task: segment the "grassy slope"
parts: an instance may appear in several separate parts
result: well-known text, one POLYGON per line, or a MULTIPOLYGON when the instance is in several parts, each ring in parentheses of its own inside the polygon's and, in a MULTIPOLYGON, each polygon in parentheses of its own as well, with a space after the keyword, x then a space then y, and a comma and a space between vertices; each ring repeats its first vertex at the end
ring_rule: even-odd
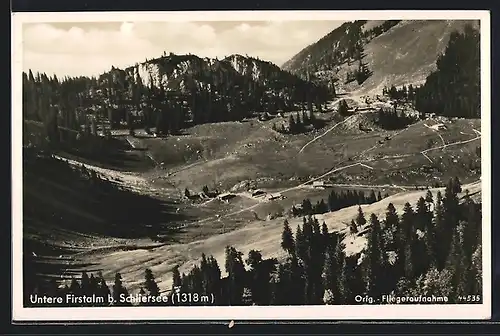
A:
POLYGON ((430 21, 403 21, 385 33, 372 40, 365 48, 366 57, 364 61, 373 72, 372 76, 364 82, 361 88, 361 93, 373 92, 380 93, 384 85, 389 86, 393 84, 397 86, 413 83, 418 84, 424 81, 427 75, 435 69, 435 63, 439 54, 444 52, 451 32, 456 29, 461 30, 468 21, 430 21))
MULTIPOLYGON (((451 32, 455 30, 462 30, 467 23, 477 26, 479 22, 455 20, 404 20, 386 32, 370 41, 365 47, 364 52, 366 56, 363 60, 374 74, 360 86, 355 81, 347 84, 345 82, 347 72, 356 70, 360 62, 354 62, 349 65, 345 63, 325 72, 322 76, 330 79, 339 78, 335 85, 338 92, 352 92, 358 90, 362 93, 380 94, 384 86, 418 84, 422 83, 428 74, 436 68, 435 64, 438 57, 445 50, 451 32)), ((366 30, 381 24, 381 21, 375 20, 366 22, 362 30, 366 30)), ((297 70, 294 62, 285 62, 287 66, 294 64, 292 69, 297 70)), ((325 48, 331 48, 331 44, 326 44, 325 48)))
MULTIPOLYGON (((430 165, 428 159, 418 152, 428 148, 428 141, 434 146, 442 145, 443 140, 447 143, 475 138, 473 129, 480 130, 480 120, 458 120, 448 124, 448 129, 438 133, 424 126, 435 124, 432 120, 422 121, 402 131, 376 131, 368 133, 360 132, 355 123, 336 128, 308 146, 299 154, 300 149, 316 136, 321 135, 340 120, 332 111, 321 116, 329 121, 324 129, 308 134, 285 136, 272 131, 271 126, 274 121, 260 122, 253 120, 241 123, 227 123, 199 125, 188 130, 186 135, 164 139, 138 139, 146 144, 157 161, 166 161, 166 170, 157 169, 144 173, 127 173, 101 168, 94 168, 101 174, 125 184, 137 192, 163 198, 177 198, 186 185, 193 191, 200 191, 203 185, 213 186, 216 181, 221 190, 226 190, 236 185, 242 187, 242 181, 253 180, 273 192, 292 187, 325 173, 334 168, 342 167, 357 162, 364 162, 374 169, 356 166, 329 175, 334 183, 362 184, 375 184, 426 185, 435 180, 441 182, 456 174, 465 183, 477 180, 478 172, 472 173, 467 165, 468 160, 474 157, 479 141, 426 153, 434 161, 439 158, 441 171, 423 172, 420 168, 425 165, 430 165), (393 140, 381 144, 377 143, 389 133, 393 140), (398 155, 408 155, 399 159, 385 158, 398 155), (177 172, 167 177, 167 171, 177 172), (206 157, 200 159, 192 153, 206 157)), ((120 224, 116 223, 101 223, 92 209, 92 199, 105 197, 82 192, 80 187, 68 182, 46 177, 40 180, 36 175, 31 183, 25 179, 25 204, 41 204, 53 213, 62 214, 67 220, 66 225, 48 228, 49 220, 36 218, 40 223, 25 222, 26 238, 37 243, 47 241, 75 250, 90 247, 128 245, 152 245, 150 240, 135 239, 124 241, 100 234, 91 233, 88 229, 120 224), (80 222, 84 226, 74 226, 80 222)), ((287 190, 285 200, 261 203, 241 195, 227 204, 216 201, 189 204, 177 201, 175 205, 184 213, 203 220, 192 222, 175 234, 175 241, 181 243, 209 240, 224 232, 244 230, 256 225, 268 225, 272 222, 255 222, 254 210, 260 220, 268 215, 286 212, 293 205, 307 197, 315 201, 326 197, 329 191, 304 188, 287 190), (224 216, 252 206, 255 207, 219 221, 214 219, 215 213, 224 216)), ((112 210, 119 212, 123 210, 115 203, 112 210)), ((188 223, 183 220, 176 224, 188 223)))
MULTIPOLYGON (((127 141, 125 136, 120 136, 107 140, 100 138, 96 138, 96 147, 101 144, 101 150, 105 154, 96 156, 97 150, 87 149, 83 151, 67 147, 59 150, 58 152, 68 158, 73 158, 78 160, 78 161, 102 167, 120 171, 130 171, 141 172, 149 170, 153 167, 153 162, 147 157, 143 151, 133 149, 127 141)), ((44 127, 41 122, 30 120, 24 120, 23 125, 23 139, 24 143, 37 143, 40 139, 42 134, 44 134, 44 127)), ((72 130, 68 131, 73 135, 77 133, 72 130)))
MULTIPOLYGON (((427 142, 431 139, 433 147, 442 145, 441 137, 423 124, 432 125, 436 121, 428 120, 419 122, 402 131, 360 134, 349 128, 335 130, 313 143, 299 155, 298 150, 314 136, 312 135, 291 136, 291 141, 269 129, 272 122, 259 122, 213 124, 201 125, 189 131, 192 136, 173 137, 166 140, 156 139, 147 140, 151 150, 166 155, 164 141, 185 146, 195 143, 205 150, 204 144, 211 145, 209 161, 189 162, 190 167, 171 176, 177 183, 196 186, 200 189, 202 185, 211 183, 214 178, 214 166, 218 166, 218 180, 224 182, 229 186, 236 182, 261 176, 275 176, 276 172, 295 174, 303 169, 302 177, 315 176, 335 166, 347 165, 346 158, 351 156, 358 160, 362 159, 375 169, 371 170, 361 167, 353 167, 334 174, 335 182, 376 184, 395 183, 412 186, 416 181, 429 182, 429 174, 420 173, 417 168, 430 163, 419 152, 428 148, 427 142), (383 144, 376 142, 387 134, 393 134, 392 140, 383 144), (411 155, 397 160, 379 158, 396 155, 411 155), (213 138, 212 142, 200 142, 198 137, 213 138), (274 141, 265 141, 263 137, 276 137, 274 141), (228 151, 238 152, 232 157, 228 157, 228 151)), ((133 291, 141 284, 144 267, 150 267, 157 276, 161 286, 166 289, 170 283, 170 271, 175 264, 183 265, 181 270, 188 270, 202 253, 214 254, 223 265, 223 250, 227 244, 233 245, 245 253, 252 249, 261 249, 265 256, 280 255, 279 242, 282 219, 265 221, 254 219, 253 210, 261 220, 269 213, 283 212, 305 197, 310 197, 314 200, 327 196, 328 190, 324 191, 299 188, 285 192, 287 198, 281 201, 260 204, 244 197, 238 197, 227 204, 212 201, 199 206, 210 218, 189 225, 183 240, 186 244, 175 244, 153 249, 111 250, 105 253, 85 253, 81 255, 81 262, 94 261, 106 271, 105 275, 111 279, 114 272, 121 272, 133 291), (220 220, 211 217, 214 213, 227 214, 253 205, 256 207, 220 220)), ((468 155, 473 156, 475 147, 479 145, 478 140, 467 144, 429 152, 428 156, 434 160, 439 157, 450 160, 442 163, 444 168, 442 174, 432 173, 442 181, 456 174, 466 183, 479 179, 465 166, 461 166, 462 160, 453 163, 453 157, 462 157, 465 162, 468 155)), ((439 132, 446 143, 475 138, 472 128, 479 129, 479 120, 458 120, 448 124, 448 130, 439 132)), ((405 191, 375 204, 364 206, 366 213, 375 212, 381 215, 389 202, 393 202, 399 210, 406 201, 413 203, 425 192, 405 191)), ((355 215, 356 207, 351 207, 336 212, 318 216, 326 221, 331 230, 343 230, 345 226, 355 215)), ((348 237, 346 243, 349 253, 359 252, 363 245, 363 237, 348 237)), ((301 182, 285 180, 278 183, 280 187, 297 185, 301 182)), ((468 187, 472 193, 479 185, 468 187)), ((298 224, 292 221, 292 228, 298 224)))
MULTIPOLYGON (((175 213, 176 203, 166 197, 162 199, 151 197, 152 191, 148 183, 139 177, 101 168, 94 169, 108 180, 97 182, 85 179, 76 171, 72 170, 68 165, 58 160, 44 159, 31 160, 25 163, 23 174, 23 246, 25 258, 30 258, 31 266, 30 272, 58 275, 78 265, 73 262, 65 262, 74 254, 87 249, 119 245, 123 246, 152 245, 149 235, 149 226, 165 233, 172 231, 172 224, 192 219, 187 217, 186 213, 175 213)), ((189 216, 197 216, 197 211, 190 211, 189 216)))
MULTIPOLYGON (((134 294, 142 284, 144 269, 148 266, 156 276, 157 281, 161 289, 168 289, 171 284, 171 269, 178 264, 181 272, 188 272, 203 254, 214 255, 220 265, 224 265, 224 246, 231 245, 246 254, 252 249, 260 250, 265 257, 283 257, 280 245, 283 217, 268 221, 251 221, 243 228, 187 244, 179 244, 164 246, 155 249, 127 251, 116 251, 111 253, 82 256, 82 261, 92 260, 105 270, 104 276, 110 280, 113 278, 115 272, 121 272, 129 289, 134 294)), ((426 191, 409 191, 396 194, 374 204, 361 206, 366 214, 374 213, 380 216, 384 213, 389 202, 393 203, 398 211, 402 211, 403 206, 407 201, 414 205, 419 197, 425 195, 426 191)), ((325 221, 330 231, 346 231, 346 226, 357 214, 357 205, 334 212, 317 216, 320 221, 325 221)), ((345 241, 347 254, 354 254, 361 251, 365 243, 365 238, 357 236, 348 236, 345 241)), ((472 193, 480 191, 480 183, 474 183, 463 187, 472 193)), ((291 226, 294 230, 302 219, 298 218, 289 220, 291 226)), ((441 188, 432 190, 435 196, 438 190, 444 190, 441 188)))
MULTIPOLYGON (((271 130, 272 121, 264 122, 251 121, 242 123, 206 124, 187 131, 190 135, 160 139, 148 139, 147 146, 157 161, 165 162, 168 171, 173 174, 168 178, 181 189, 187 187, 196 191, 207 185, 211 187, 216 185, 223 190, 228 190, 243 181, 254 180, 259 187, 277 187, 292 186, 332 169, 349 163, 349 157, 355 162, 360 160, 379 161, 371 163, 383 170, 387 169, 391 166, 392 171, 399 169, 401 174, 405 175, 407 166, 427 165, 430 161, 418 152, 428 149, 428 145, 439 146, 442 142, 437 133, 426 127, 436 122, 428 120, 419 122, 402 131, 376 131, 368 133, 359 132, 357 122, 337 128, 309 145, 299 154, 299 150, 308 142, 334 125, 334 121, 329 122, 324 129, 307 134, 284 136, 271 130), (400 155, 410 155, 399 163, 393 160, 381 160, 382 157, 400 155), (377 143, 388 135, 392 135, 393 139, 382 144, 377 143), (200 151, 199 157, 193 156, 189 157, 193 152, 200 151)), ((480 120, 458 120, 448 125, 448 130, 440 132, 446 143, 470 139, 474 137, 473 128, 480 129, 480 120)), ((480 145, 478 140, 467 145, 450 147, 445 150, 446 155, 454 154, 464 156, 464 149, 470 149, 480 145)), ((470 175, 468 169, 459 169, 455 171, 461 178, 470 175)), ((427 183, 424 178, 417 178, 414 182, 421 184, 427 183)), ((326 113, 324 117, 333 119, 332 113, 326 113)), ((364 183, 378 182, 364 178, 364 183)), ((444 151, 429 152, 431 156, 444 151)), ((382 179, 378 170, 375 178, 382 179)), ((393 183, 402 181, 396 177, 393 183)), ((386 183, 390 183, 392 179, 386 179, 386 183)), ((446 171, 442 178, 447 179, 446 171)), ((354 170, 348 174, 357 174, 354 170)))

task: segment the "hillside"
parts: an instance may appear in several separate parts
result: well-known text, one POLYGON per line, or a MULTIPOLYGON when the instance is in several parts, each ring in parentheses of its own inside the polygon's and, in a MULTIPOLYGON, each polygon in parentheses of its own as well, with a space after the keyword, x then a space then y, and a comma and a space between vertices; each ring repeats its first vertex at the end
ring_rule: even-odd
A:
POLYGON ((274 113, 278 110, 293 109, 294 105, 308 101, 323 103, 328 97, 327 89, 321 88, 283 70, 271 63, 254 58, 237 55, 231 55, 221 60, 198 57, 194 55, 171 55, 141 63, 123 70, 115 69, 100 76, 99 82, 101 87, 111 87, 118 92, 119 98, 132 107, 151 94, 180 102, 182 112, 181 123, 190 122, 196 124, 206 122, 237 120, 265 111, 274 113))
POLYGON ((451 34, 454 30, 462 31, 466 25, 472 23, 477 28, 478 23, 470 21, 444 21, 432 20, 404 21, 396 22, 386 21, 386 28, 376 30, 377 27, 385 27, 380 22, 360 21, 346 23, 333 31, 314 44, 304 49, 283 65, 283 69, 298 74, 302 74, 306 71, 310 71, 323 82, 334 82, 338 92, 359 90, 362 94, 380 94, 384 86, 399 86, 413 84, 422 84, 430 73, 436 69, 436 61, 439 55, 444 52, 451 34), (355 81, 347 81, 348 73, 356 71, 361 64, 354 52, 348 50, 353 43, 359 46, 359 54, 361 61, 369 70, 371 74, 360 84, 355 81), (356 42, 347 43, 353 31, 360 31, 356 36, 352 37, 356 42), (364 26, 369 29, 363 30, 364 26))
MULTIPOLYGON (((257 221, 247 220, 247 224, 244 228, 187 244, 177 244, 161 247, 151 250, 119 250, 108 253, 91 253, 81 255, 78 259, 82 261, 92 261, 105 270, 104 276, 111 280, 116 272, 120 272, 130 291, 135 292, 140 288, 144 268, 149 268, 157 275, 156 280, 160 288, 171 288, 172 278, 172 269, 177 265, 180 271, 188 273, 197 263, 202 253, 214 256, 220 266, 225 264, 225 247, 229 245, 234 247, 246 256, 251 249, 261 251, 266 258, 275 257, 281 259, 285 257, 285 253, 279 245, 283 228, 283 217, 269 221, 257 221), (137 265, 142 265, 138 269, 137 265)), ((389 203, 392 203, 400 214, 406 202, 415 203, 421 196, 425 196, 426 191, 409 191, 396 194, 376 203, 362 206, 363 212, 367 214, 373 213, 380 217, 384 214, 389 203)), ((316 216, 321 221, 325 222, 330 232, 346 232, 349 222, 356 217, 358 206, 352 206, 338 211, 316 216)), ((365 248, 366 240, 362 233, 358 235, 348 235, 344 240, 347 255, 354 255, 359 253, 365 248)), ((463 186, 464 191, 469 190, 470 194, 480 195, 481 186, 478 182, 463 186)), ((291 228, 296 228, 298 223, 302 223, 302 218, 289 219, 291 228)), ((434 197, 438 191, 444 192, 443 188, 432 189, 434 197)), ((223 276, 225 271, 221 269, 223 276)))
POLYGON ((251 121, 240 123, 234 122, 200 125, 185 131, 184 135, 174 136, 164 140, 154 139, 141 139, 157 162, 163 162, 172 182, 183 187, 199 189, 204 185, 215 186, 226 191, 244 182, 256 188, 274 188, 278 186, 293 185, 336 168, 358 162, 363 162, 378 168, 373 171, 369 169, 351 170, 334 175, 336 183, 346 183, 424 185, 444 182, 450 177, 456 175, 466 179, 475 179, 481 173, 476 169, 480 161, 476 149, 480 144, 473 129, 479 130, 480 122, 473 120, 460 120, 448 123, 447 130, 438 132, 426 126, 435 125, 437 121, 425 120, 412 125, 408 129, 389 131, 374 129, 370 132, 359 131, 359 122, 371 127, 369 114, 359 114, 343 121, 337 122, 335 113, 325 113, 322 117, 328 120, 325 127, 313 133, 287 136, 274 132, 271 128, 275 120, 263 122, 251 121), (454 143, 459 144, 447 147, 446 152, 428 149, 454 143), (420 152, 428 150, 429 160, 420 152), (391 140, 384 140, 388 136, 391 140))
MULTIPOLYGON (((141 177, 116 171, 94 167, 90 169, 85 165, 45 153, 32 148, 26 148, 23 152, 23 239, 24 258, 29 267, 25 269, 26 275, 42 274, 46 275, 67 274, 68 258, 72 255, 86 249, 112 245, 132 246, 141 245, 154 245, 150 238, 160 234, 167 242, 178 230, 173 223, 185 221, 191 216, 196 216, 196 211, 190 211, 189 215, 175 211, 176 204, 168 197, 168 193, 162 193, 162 197, 157 197, 152 187, 141 177), (120 206, 129 209, 125 212, 119 210, 120 206)), ((35 281, 36 277, 30 276, 29 281, 35 281)))
POLYGON ((142 128, 149 134, 164 135, 181 133, 181 129, 194 125, 213 122, 236 121, 255 116, 275 115, 279 111, 290 111, 307 104, 310 108, 315 105, 317 109, 335 94, 326 87, 304 80, 283 70, 271 63, 254 58, 237 55, 229 56, 222 60, 197 57, 193 55, 178 55, 170 54, 140 63, 125 69, 114 68, 96 78, 66 78, 60 81, 56 76, 50 77, 44 74, 23 73, 23 114, 25 120, 43 122, 48 137, 53 142, 58 139, 57 128, 62 127, 79 132, 83 131, 96 135, 99 131, 103 133, 117 129, 127 129, 132 134, 137 128, 142 128))

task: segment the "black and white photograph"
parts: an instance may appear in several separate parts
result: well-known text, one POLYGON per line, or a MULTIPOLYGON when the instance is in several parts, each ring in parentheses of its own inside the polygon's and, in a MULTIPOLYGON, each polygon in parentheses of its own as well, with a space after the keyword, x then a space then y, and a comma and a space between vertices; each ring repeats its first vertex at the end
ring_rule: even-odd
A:
POLYGON ((13 104, 12 119, 14 318, 35 320, 86 319, 278 319, 489 318, 491 301, 490 220, 490 94, 489 13, 482 11, 253 12, 63 13, 13 14, 13 104))

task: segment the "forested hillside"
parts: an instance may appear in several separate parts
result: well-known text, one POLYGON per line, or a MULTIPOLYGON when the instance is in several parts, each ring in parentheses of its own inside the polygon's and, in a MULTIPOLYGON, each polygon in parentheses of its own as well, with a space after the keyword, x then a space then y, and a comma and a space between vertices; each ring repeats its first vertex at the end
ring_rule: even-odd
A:
POLYGON ((347 22, 334 30, 322 38, 317 42, 305 48, 290 60, 283 64, 282 68, 303 76, 311 76, 321 82, 321 78, 326 81, 325 75, 330 71, 336 71, 339 66, 346 63, 351 67, 351 63, 356 63, 357 67, 350 73, 346 81, 356 81, 360 84, 369 77, 370 71, 363 60, 364 56, 364 47, 374 38, 388 30, 400 22, 400 20, 390 20, 379 23, 368 29, 364 28, 370 26, 366 20, 360 20, 352 22, 347 22))
MULTIPOLYGON (((425 82, 428 75, 437 69, 436 62, 445 51, 450 40, 457 40, 456 34, 463 34, 467 25, 477 30, 473 35, 479 36, 478 30, 479 26, 477 21, 452 20, 388 20, 386 21, 357 21, 345 23, 315 43, 305 48, 283 65, 283 69, 304 77, 309 77, 328 86, 334 86, 337 92, 357 92, 361 94, 380 94, 384 87, 408 85, 418 86, 425 82)), ((464 47, 469 55, 460 56, 469 60, 467 69, 474 67, 474 53, 478 54, 479 45, 471 42, 460 42, 452 49, 457 51, 464 47)), ((448 87, 447 82, 452 78, 448 75, 439 80, 440 85, 448 87)), ((473 82, 472 70, 460 71, 473 82)), ((459 92, 472 90, 473 85, 459 92)), ((447 71, 452 67, 449 57, 447 71)), ((461 74, 460 81, 468 80, 461 74)), ((458 81, 457 76, 452 79, 458 81)))
POLYGON ((88 132, 95 133, 99 129, 129 128, 132 132, 134 128, 144 127, 148 133, 153 126, 158 134, 174 134, 187 125, 225 121, 237 121, 256 114, 269 113, 294 109, 298 105, 324 104, 335 92, 311 83, 280 69, 271 63, 239 55, 232 55, 222 60, 203 58, 192 55, 178 55, 170 54, 123 69, 114 69, 96 78, 68 78, 60 79, 43 74, 23 73, 23 109, 24 119, 44 122, 48 137, 55 140, 58 125, 79 132, 82 126, 88 132))

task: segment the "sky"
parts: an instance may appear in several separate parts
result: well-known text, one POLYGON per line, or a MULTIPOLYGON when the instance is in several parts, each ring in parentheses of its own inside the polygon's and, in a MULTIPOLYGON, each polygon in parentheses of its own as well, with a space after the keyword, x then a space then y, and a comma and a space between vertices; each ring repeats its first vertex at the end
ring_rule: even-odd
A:
POLYGON ((23 71, 44 72, 48 75, 55 74, 59 77, 70 76, 96 76, 108 70, 113 66, 123 68, 145 60, 161 56, 163 52, 179 54, 191 53, 203 57, 224 57, 235 53, 255 57, 272 62, 280 66, 305 47, 317 41, 325 35, 342 24, 342 21, 248 21, 176 22, 140 22, 76 22, 24 23, 23 28, 23 71))

